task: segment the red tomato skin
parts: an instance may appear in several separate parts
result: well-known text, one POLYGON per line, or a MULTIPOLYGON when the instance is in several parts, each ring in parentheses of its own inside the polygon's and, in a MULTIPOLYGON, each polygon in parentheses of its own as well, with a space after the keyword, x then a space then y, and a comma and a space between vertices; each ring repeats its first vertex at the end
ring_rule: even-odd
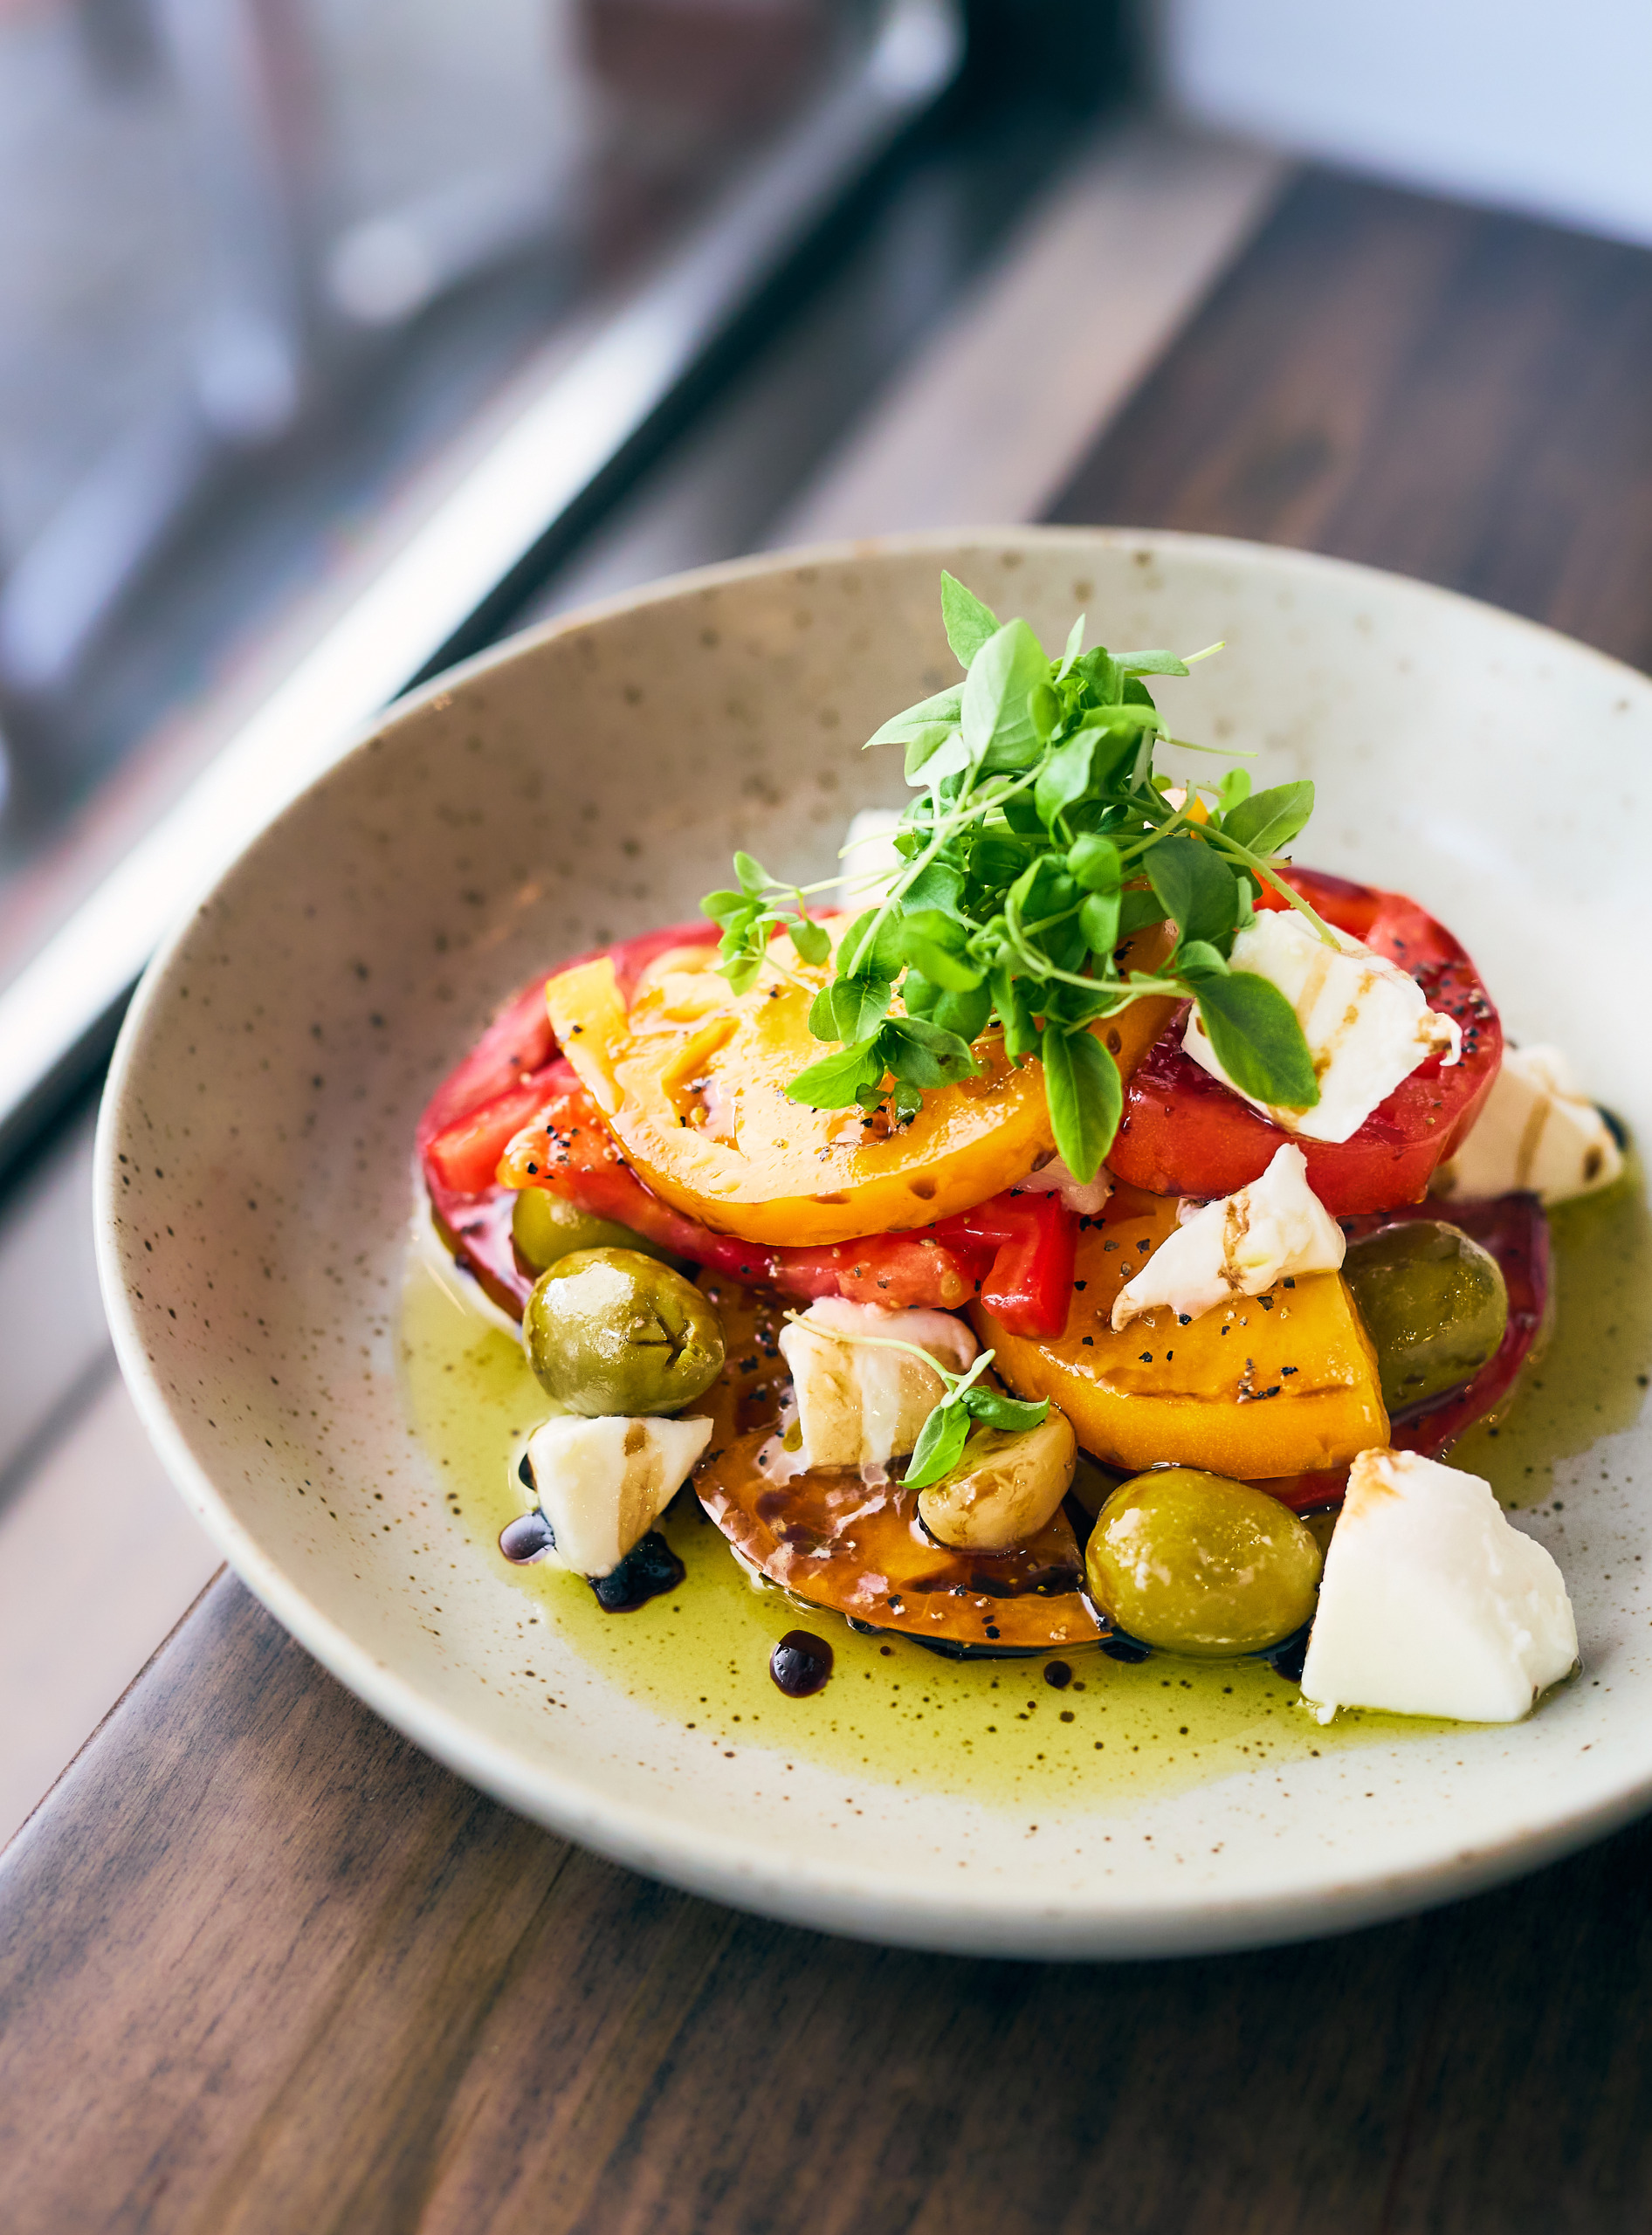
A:
MULTIPOLYGON (((1316 872, 1292 870, 1296 888, 1330 922, 1411 970, 1432 1006, 1456 1018, 1463 1031, 1463 1056, 1452 1067, 1432 1058, 1402 1083, 1345 1144, 1300 1139, 1272 1124, 1182 1053, 1183 1010, 1149 1052, 1127 1084, 1121 1127, 1106 1160, 1115 1175, 1151 1193, 1226 1195, 1259 1178, 1279 1147, 1293 1140, 1307 1159, 1309 1184, 1330 1213, 1341 1218, 1392 1210, 1422 1200, 1435 1168, 1453 1152, 1479 1114, 1501 1063, 1503 1040, 1497 1014, 1464 950, 1446 929, 1408 897, 1316 872)), ((1270 893, 1261 905, 1286 905, 1270 893)))

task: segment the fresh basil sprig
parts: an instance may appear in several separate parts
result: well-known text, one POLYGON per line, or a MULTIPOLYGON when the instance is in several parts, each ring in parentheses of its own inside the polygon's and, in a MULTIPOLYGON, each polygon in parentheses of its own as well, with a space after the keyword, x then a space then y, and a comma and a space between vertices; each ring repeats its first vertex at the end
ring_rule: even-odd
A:
MULTIPOLYGON (((1012 1062, 1041 1056, 1057 1149, 1078 1179, 1091 1181, 1112 1144, 1123 1106, 1119 1073, 1091 1028, 1148 994, 1194 1000, 1218 1056, 1236 1085, 1259 1101, 1304 1111, 1319 1100, 1310 1055, 1291 1006, 1267 980, 1229 967, 1231 945, 1268 885, 1332 937, 1277 866, 1313 811, 1313 785, 1301 781, 1254 792, 1242 767, 1171 804, 1153 759, 1165 726, 1144 678, 1187 676, 1191 663, 1167 651, 1083 650, 1084 615, 1053 662, 1024 620, 1004 622, 951 574, 942 574, 942 619, 965 679, 886 721, 868 743, 902 746, 907 781, 918 790, 895 836, 902 866, 877 905, 861 913, 837 945, 832 978, 812 1000, 810 1031, 836 1049, 802 1069, 787 1091, 814 1108, 891 1106, 898 1123, 916 1115, 925 1093, 980 1070, 972 1043, 996 1022, 1012 1062), (1120 950, 1133 933, 1164 921, 1175 926, 1176 946, 1156 973, 1119 968, 1120 950)), ((776 884, 748 855, 735 856, 740 890, 709 895, 704 908, 723 929, 720 966, 738 992, 754 984, 783 927, 803 963, 823 962, 830 946, 800 889, 776 884)))
POLYGON ((1009 1434, 1025 1433, 1042 1424, 1050 1413, 1049 1400, 1024 1401, 981 1385, 980 1379, 995 1357, 991 1349, 980 1352, 964 1374, 954 1373, 919 1345, 892 1338, 860 1335, 809 1322, 805 1315, 791 1310, 786 1317, 824 1340, 904 1351, 919 1359, 940 1379, 945 1393, 925 1420, 903 1480, 908 1488, 925 1489, 954 1471, 962 1456, 973 1426, 978 1424, 1009 1434))

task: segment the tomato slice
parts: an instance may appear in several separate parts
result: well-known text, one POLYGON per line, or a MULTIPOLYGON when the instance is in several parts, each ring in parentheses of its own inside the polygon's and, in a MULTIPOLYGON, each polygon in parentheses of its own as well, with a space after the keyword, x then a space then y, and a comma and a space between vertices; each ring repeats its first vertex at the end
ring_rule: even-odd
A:
MULTIPOLYGON (((1456 1018, 1463 1028, 1463 1057, 1453 1066, 1431 1058, 1399 1085, 1346 1143, 1321 1143, 1291 1135, 1268 1120, 1183 1054, 1180 1043, 1187 1009, 1180 1010, 1127 1081, 1121 1128, 1107 1159, 1118 1177, 1151 1193, 1222 1196, 1261 1177, 1279 1146, 1293 1140, 1307 1158, 1309 1185, 1336 1217, 1385 1212, 1422 1200, 1435 1167, 1453 1153, 1478 1115, 1500 1065, 1503 1042, 1498 1016, 1471 961, 1454 937, 1415 903, 1400 895, 1311 871, 1292 870, 1295 886, 1327 920, 1411 971, 1432 1007, 1456 1018)), ((1270 893, 1260 905, 1286 905, 1270 893)))

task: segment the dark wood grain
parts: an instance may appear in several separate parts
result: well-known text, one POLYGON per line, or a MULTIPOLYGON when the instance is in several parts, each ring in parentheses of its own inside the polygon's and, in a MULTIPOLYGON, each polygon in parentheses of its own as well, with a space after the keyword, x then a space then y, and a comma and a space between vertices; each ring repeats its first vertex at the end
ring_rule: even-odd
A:
MULTIPOLYGON (((1105 2225, 1140 2234, 1611 2235, 1652 2224, 1652 1828, 1642 1826, 1511 1890, 1331 1943, 1171 1964, 1050 1968, 925 1957, 825 1941, 665 1891, 532 1830, 432 1766, 321 1675, 232 1581, 222 1581, 185 1624, 0 1863, 0 2223, 10 2235, 116 2229, 196 2235, 473 2230, 785 2235, 1055 2235, 1105 2225)), ((1072 483, 1061 517, 1174 524, 1306 544, 1421 574, 1533 613, 1633 658, 1652 645, 1652 257, 1312 175, 1302 182, 1072 483)))
POLYGON ((1652 257, 1642 251, 1311 171, 1289 189, 1270 222, 1073 478, 1052 518, 1220 533, 1316 549, 1421 576, 1540 619, 1643 666, 1652 660, 1652 257))
POLYGON ((1652 2211, 1651 1829, 1641 1826, 1507 1893, 1335 1943, 1172 1964, 1077 1967, 949 1960, 828 1942, 666 1891, 533 1830, 430 1764, 324 1675, 232 1580, 221 1581, 10 1853, 0 1875, 0 2222, 16 2235, 139 2227, 197 2235, 499 2230, 867 2235, 1112 2226, 1175 2235, 1642 2227, 1652 2211))

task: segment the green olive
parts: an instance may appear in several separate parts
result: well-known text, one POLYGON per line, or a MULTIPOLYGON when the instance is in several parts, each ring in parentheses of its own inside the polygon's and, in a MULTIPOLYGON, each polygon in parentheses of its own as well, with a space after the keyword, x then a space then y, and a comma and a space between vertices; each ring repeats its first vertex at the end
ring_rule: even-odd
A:
POLYGON ((726 1351, 720 1323, 710 1302, 677 1271, 634 1249, 600 1248, 570 1252, 542 1275, 528 1298, 523 1323, 529 1361, 540 1382, 552 1397, 588 1417, 671 1413, 701 1395, 722 1369, 726 1351))
POLYGON ((517 1194, 512 1214, 512 1235, 516 1249, 524 1262, 539 1274, 572 1252, 599 1248, 623 1248, 669 1262, 669 1252, 622 1225, 594 1216, 542 1187, 526 1187, 517 1194))
POLYGON ((1139 1476, 1119 1488, 1104 1505, 1086 1551, 1090 1594, 1119 1629, 1144 1644, 1195 1658, 1215 1659, 1262 1652, 1291 1636, 1312 1614, 1323 1558, 1312 1533, 1286 1506, 1254 1486, 1192 1468, 1167 1466, 1139 1476))
POLYGON ((1349 1244, 1342 1269, 1378 1354, 1381 1393, 1391 1415, 1424 1403, 1469 1380, 1496 1353, 1506 1330, 1509 1300, 1501 1269, 1490 1254, 1459 1229, 1443 1221, 1421 1220, 1396 1223, 1349 1244))

